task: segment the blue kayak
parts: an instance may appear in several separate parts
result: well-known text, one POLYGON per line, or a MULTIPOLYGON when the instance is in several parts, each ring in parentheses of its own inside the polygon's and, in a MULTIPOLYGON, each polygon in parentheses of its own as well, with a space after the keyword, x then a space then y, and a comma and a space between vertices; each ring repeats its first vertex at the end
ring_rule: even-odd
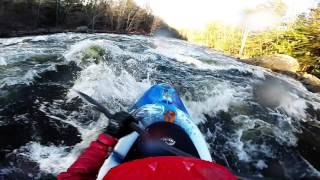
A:
MULTIPOLYGON (((140 126, 144 128, 150 135, 162 141, 168 145, 176 147, 176 148, 188 153, 195 157, 208 161, 213 161, 204 137, 196 125, 191 119, 189 113, 175 89, 167 84, 159 84, 153 86, 141 96, 132 107, 130 111, 133 116, 139 121, 140 126)), ((145 141, 135 132, 134 132, 120 139, 117 145, 115 146, 114 151, 105 162, 100 170, 98 178, 104 175, 113 167, 125 162, 146 157, 163 156, 175 156, 145 141)))

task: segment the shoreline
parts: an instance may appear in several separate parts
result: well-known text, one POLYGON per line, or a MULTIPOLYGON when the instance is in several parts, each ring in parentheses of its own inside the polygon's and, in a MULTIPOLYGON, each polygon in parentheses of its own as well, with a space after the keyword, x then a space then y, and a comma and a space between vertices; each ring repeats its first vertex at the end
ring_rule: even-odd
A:
POLYGON ((28 36, 47 35, 59 33, 90 33, 88 34, 97 33, 108 33, 117 34, 134 35, 138 35, 151 36, 151 34, 140 32, 120 32, 116 31, 100 30, 95 30, 93 31, 88 29, 88 30, 67 29, 65 29, 56 28, 50 29, 44 28, 41 28, 33 30, 28 30, 8 31, 2 32, 4 31, 0 31, 0 39, 5 38, 11 38, 28 36))
MULTIPOLYGON (((306 72, 299 71, 297 72, 293 72, 281 70, 277 70, 268 68, 265 69, 267 69, 273 72, 281 74, 292 78, 302 83, 303 86, 309 91, 313 93, 319 93, 320 91, 320 79, 317 77, 313 75, 306 72)), ((251 59, 246 59, 234 58, 239 62, 259 67, 265 68, 265 67, 260 66, 255 64, 250 63, 251 59)))

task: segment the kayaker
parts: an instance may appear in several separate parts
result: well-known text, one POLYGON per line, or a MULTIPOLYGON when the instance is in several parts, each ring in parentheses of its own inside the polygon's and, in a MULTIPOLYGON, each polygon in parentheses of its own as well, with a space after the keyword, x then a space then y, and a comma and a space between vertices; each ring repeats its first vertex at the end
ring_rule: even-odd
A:
MULTIPOLYGON (((184 179, 182 180, 190 179, 194 180, 211 179, 222 179, 231 180, 238 179, 224 167, 218 164, 195 158, 175 156, 160 156, 158 157, 152 157, 130 161, 117 166, 113 168, 105 175, 103 179, 108 180, 123 180, 121 179, 130 180, 136 179, 143 180, 148 179, 157 180, 184 179)), ((129 124, 134 121, 134 118, 126 112, 120 112, 115 114, 118 123, 109 125, 105 132, 98 136, 97 140, 93 141, 90 145, 68 169, 66 172, 63 172, 58 175, 59 180, 92 180, 97 178, 99 171, 105 160, 112 152, 115 145, 120 138, 127 135, 133 131, 130 127, 129 124)))

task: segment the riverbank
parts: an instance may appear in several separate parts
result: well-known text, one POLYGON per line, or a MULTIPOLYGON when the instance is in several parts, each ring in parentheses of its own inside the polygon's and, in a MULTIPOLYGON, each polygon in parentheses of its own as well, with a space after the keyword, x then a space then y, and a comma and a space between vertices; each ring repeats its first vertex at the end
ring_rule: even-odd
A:
POLYGON ((151 13, 148 9, 140 7, 133 1, 122 0, 117 2, 105 1, 98 2, 92 1, 85 3, 81 0, 65 1, 37 1, 33 0, 27 1, 23 1, 1 0, 0 6, 2 10, 0 14, 0 38, 17 37, 35 35, 41 35, 67 32, 86 33, 106 33, 129 34, 136 34, 147 35, 152 33, 160 27, 166 26, 165 22, 151 13))
POLYGON ((258 66, 266 68, 274 72, 280 73, 290 77, 301 82, 309 91, 315 93, 319 93, 320 91, 320 79, 317 77, 313 75, 303 71, 300 71, 298 60, 286 55, 275 55, 271 56, 268 56, 256 58, 246 59, 235 58, 239 61, 248 64, 256 66, 258 66))
POLYGON ((0 38, 4 38, 19 37, 27 36, 46 35, 60 33, 71 33, 69 32, 78 33, 105 33, 120 34, 135 35, 154 36, 152 35, 158 36, 162 36, 174 38, 179 39, 186 40, 184 36, 183 36, 176 30, 166 25, 161 26, 163 27, 159 27, 152 32, 148 33, 144 31, 128 31, 130 32, 122 31, 116 31, 99 29, 93 30, 85 26, 81 26, 74 29, 52 28, 40 28, 32 30, 28 30, 6 31, 0 31, 0 38))
POLYGON ((100 30, 96 30, 92 31, 91 29, 80 28, 80 29, 72 29, 52 28, 38 28, 40 29, 31 30, 27 30, 9 31, 0 31, 0 38, 4 38, 19 37, 27 36, 46 35, 60 33, 67 33, 71 32, 78 33, 107 33, 120 34, 137 35, 141 35, 150 36, 150 33, 142 32, 120 32, 116 31, 100 30))
POLYGON ((296 73, 285 71, 273 71, 276 72, 286 75, 299 81, 311 92, 315 93, 319 93, 320 91, 320 79, 315 76, 305 72, 296 72, 296 73))

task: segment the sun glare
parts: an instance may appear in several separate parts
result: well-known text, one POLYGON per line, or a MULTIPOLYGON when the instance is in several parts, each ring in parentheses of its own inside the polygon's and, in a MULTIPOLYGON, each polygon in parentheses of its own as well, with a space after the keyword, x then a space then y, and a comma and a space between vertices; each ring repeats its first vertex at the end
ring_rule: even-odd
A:
MULTIPOLYGON (((246 9, 250 9, 254 8, 259 4, 266 2, 270 0, 184 0, 134 0, 140 5, 144 5, 148 3, 154 13, 162 18, 170 25, 174 27, 179 28, 200 29, 205 26, 211 21, 219 21, 229 25, 241 25, 243 22, 243 11, 246 9)), ((288 15, 293 16, 306 10, 315 4, 316 0, 282 0, 288 7, 288 15)), ((251 25, 253 29, 258 29, 265 28, 273 23, 277 20, 268 13, 257 13, 255 17, 251 17, 251 25), (261 23, 266 22, 266 25, 261 23)))
POLYGON ((247 26, 250 31, 257 31, 265 29, 272 26, 278 22, 279 22, 279 18, 274 15, 273 13, 267 12, 257 12, 259 13, 252 14, 248 19, 247 26))

